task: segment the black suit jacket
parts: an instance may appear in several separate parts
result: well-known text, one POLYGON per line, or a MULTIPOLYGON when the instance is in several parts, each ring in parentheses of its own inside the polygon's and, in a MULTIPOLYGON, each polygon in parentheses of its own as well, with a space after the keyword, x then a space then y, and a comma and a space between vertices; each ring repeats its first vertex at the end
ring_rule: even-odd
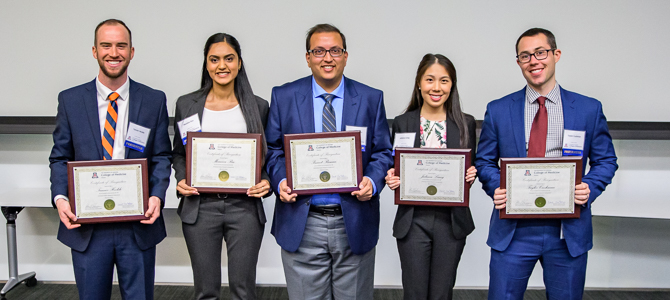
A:
MULTIPOLYGON (((186 154, 184 145, 182 144, 181 135, 177 123, 197 113, 201 123, 207 95, 210 90, 199 90, 189 94, 181 96, 177 101, 176 105, 174 127, 175 136, 173 146, 173 167, 175 171, 175 177, 178 182, 186 178, 186 154)), ((184 197, 177 192, 177 196, 181 198, 177 212, 183 223, 192 224, 196 222, 199 210, 200 196, 196 195, 184 197)), ((256 202, 258 217, 262 224, 266 223, 266 217, 261 199, 253 197, 249 197, 243 194, 231 194, 226 197, 247 198, 256 202)), ((257 96, 256 101, 263 126, 265 128, 269 109, 269 105, 267 101, 257 96)), ((265 170, 263 165, 261 177, 269 182, 271 181, 265 170)), ((271 194, 271 190, 267 193, 266 197, 271 194)))
MULTIPOLYGON (((392 127, 392 139, 394 139, 396 133, 411 132, 416 132, 414 148, 420 148, 420 109, 411 111, 407 112, 395 118, 392 127)), ((459 239, 464 238, 472 232, 475 228, 469 207, 450 207, 452 224, 453 232, 454 236, 459 239)), ((404 238, 411 227, 414 210, 414 205, 398 205, 398 208, 393 227, 393 236, 399 239, 404 238)), ((456 124, 453 120, 447 118, 447 148, 460 148, 460 133, 456 124)), ((471 157, 473 166, 476 150, 476 126, 475 119, 471 115, 465 114, 469 137, 468 148, 473 150, 471 157)))

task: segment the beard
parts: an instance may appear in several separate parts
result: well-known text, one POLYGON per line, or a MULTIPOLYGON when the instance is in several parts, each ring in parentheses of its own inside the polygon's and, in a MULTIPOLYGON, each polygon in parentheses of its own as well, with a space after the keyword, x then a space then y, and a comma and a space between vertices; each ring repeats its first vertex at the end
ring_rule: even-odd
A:
POLYGON ((125 74, 129 64, 127 63, 123 64, 121 68, 116 71, 111 71, 106 68, 104 60, 98 60, 99 66, 101 71, 108 77, 112 79, 114 79, 118 78, 123 74, 125 74))

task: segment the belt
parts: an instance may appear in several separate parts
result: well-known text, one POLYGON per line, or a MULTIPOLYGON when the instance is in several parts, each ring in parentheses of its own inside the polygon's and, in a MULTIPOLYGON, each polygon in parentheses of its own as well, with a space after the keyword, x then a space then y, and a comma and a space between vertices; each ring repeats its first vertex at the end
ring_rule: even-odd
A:
POLYGON ((325 216, 331 216, 342 215, 342 210, 340 205, 336 205, 318 206, 310 205, 309 211, 318 213, 325 216))
POLYGON ((201 201, 207 199, 216 200, 229 198, 227 193, 204 193, 199 195, 202 197, 200 197, 201 201))

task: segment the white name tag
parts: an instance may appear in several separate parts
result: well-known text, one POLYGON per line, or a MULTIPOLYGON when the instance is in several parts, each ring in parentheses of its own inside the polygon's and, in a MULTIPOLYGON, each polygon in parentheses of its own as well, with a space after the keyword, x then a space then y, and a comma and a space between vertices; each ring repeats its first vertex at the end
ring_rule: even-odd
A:
POLYGON ((565 129, 563 139, 563 156, 583 156, 584 143, 585 137, 585 131, 569 130, 565 129))
POLYGON ((189 131, 194 132, 199 132, 201 131, 201 127, 199 117, 197 113, 196 114, 177 122, 181 137, 183 145, 186 145, 187 134, 189 131))
POLYGON ((148 139, 151 129, 138 125, 132 122, 129 122, 128 132, 127 132, 124 145, 125 147, 141 152, 143 152, 147 143, 148 139))
POLYGON ((360 131, 361 139, 361 147, 363 152, 367 151, 366 150, 366 143, 367 131, 367 127, 352 126, 348 125, 345 127, 345 131, 360 131))
POLYGON ((412 133, 396 133, 395 135, 393 147, 393 154, 391 155, 395 155, 395 148, 400 147, 413 148, 415 143, 416 133, 414 132, 410 132, 412 133))

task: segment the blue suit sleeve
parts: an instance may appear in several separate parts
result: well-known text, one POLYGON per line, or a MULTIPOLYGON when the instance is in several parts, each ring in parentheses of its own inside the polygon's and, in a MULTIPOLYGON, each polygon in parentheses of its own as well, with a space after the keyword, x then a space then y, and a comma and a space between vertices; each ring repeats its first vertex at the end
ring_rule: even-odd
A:
MULTIPOLYGON (((268 117, 265 133, 267 144, 266 169, 273 186, 278 186, 281 181, 286 178, 285 155, 283 145, 283 137, 281 125, 281 121, 280 106, 276 94, 276 90, 273 89, 271 97, 270 111, 268 117)), ((275 192, 278 198, 278 188, 275 192)))
POLYGON ((370 160, 364 171, 364 175, 370 178, 373 184, 374 194, 380 192, 380 187, 384 187, 385 183, 385 178, 387 170, 393 165, 393 159, 391 154, 390 131, 388 126, 388 122, 386 118, 385 108, 383 100, 383 94, 381 94, 378 103, 374 126, 374 133, 372 137, 372 145, 370 145, 371 153, 370 160))
POLYGON ((67 113, 63 97, 63 92, 58 95, 58 104, 55 129, 53 133, 53 137, 54 145, 49 157, 50 166, 51 196, 51 203, 55 209, 54 197, 57 195, 63 195, 68 196, 68 189, 67 162, 74 160, 74 149, 71 132, 68 120, 67 113))
POLYGON ((496 188, 500 187, 500 170, 498 164, 499 156, 498 137, 497 128, 494 124, 493 117, 491 111, 491 105, 489 104, 485 115, 480 136, 475 163, 478 173, 479 179, 483 186, 484 191, 491 197, 493 197, 496 188))
POLYGON ((582 178, 582 182, 587 183, 591 192, 589 197, 588 206, 605 190, 606 186, 610 184, 618 167, 617 163, 617 159, 611 137, 608 130, 607 121, 602 109, 601 103, 597 101, 597 114, 590 142, 590 148, 588 156, 590 169, 588 173, 582 178))
POLYGON ((158 113, 158 122, 156 128, 156 132, 154 136, 154 145, 149 162, 149 180, 150 196, 155 196, 161 199, 162 203, 161 207, 165 206, 165 201, 166 191, 168 187, 171 173, 171 146, 168 131, 169 122, 166 97, 164 93, 160 91, 161 97, 161 104, 158 113))

